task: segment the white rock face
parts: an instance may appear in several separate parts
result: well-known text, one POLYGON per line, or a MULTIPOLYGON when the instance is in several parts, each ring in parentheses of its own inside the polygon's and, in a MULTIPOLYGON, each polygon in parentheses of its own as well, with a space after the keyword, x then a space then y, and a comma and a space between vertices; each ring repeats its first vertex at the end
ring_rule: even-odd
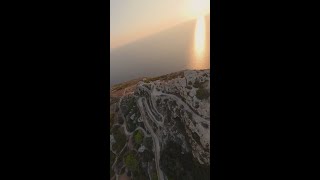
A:
POLYGON ((110 135, 110 150, 112 150, 112 144, 114 144, 116 142, 113 135, 110 135))
MULTIPOLYGON (((169 131, 170 127, 163 127, 165 124, 158 122, 154 122, 158 125, 169 132, 156 130, 156 132, 160 142, 165 144, 169 136, 175 137, 180 139, 181 145, 185 150, 187 148, 186 144, 188 140, 191 145, 193 156, 202 164, 209 164, 210 162, 210 94, 208 98, 202 99, 197 98, 197 92, 200 88, 205 89, 209 92, 210 90, 210 70, 187 70, 182 72, 184 77, 177 77, 170 80, 164 79, 148 82, 149 83, 142 82, 137 86, 137 90, 153 103, 148 109, 152 112, 149 113, 160 119, 166 118, 164 114, 159 113, 160 109, 167 108, 171 111, 171 116, 174 118, 181 118, 185 125, 185 129, 188 137, 184 137, 177 129, 169 131), (157 100, 163 101, 166 99, 177 105, 164 104, 163 107, 154 107, 157 100), (188 113, 192 116, 190 120, 188 113), (177 109, 181 107, 184 109, 177 109)), ((143 150, 143 147, 139 147, 139 152, 143 150)))
POLYGON ((145 146, 143 145, 141 145, 138 150, 138 152, 144 152, 145 148, 145 146))
MULTIPOLYGON (((120 152, 113 151, 112 147, 118 143, 122 143, 122 138, 117 143, 115 137, 110 133, 110 149, 116 156, 112 167, 116 175, 114 179, 118 179, 124 166, 123 158, 118 154, 124 154, 131 151, 139 152, 136 154, 141 161, 143 169, 148 171, 149 177, 151 179, 150 172, 156 172, 158 179, 163 180, 167 179, 166 175, 161 167, 165 161, 160 161, 164 152, 170 153, 173 147, 177 146, 180 150, 175 153, 187 154, 193 156, 190 160, 192 163, 210 165, 210 70, 186 70, 157 77, 140 79, 129 85, 124 83, 119 91, 114 91, 114 96, 119 98, 118 103, 114 103, 110 105, 110 111, 117 113, 114 120, 114 125, 121 126, 123 130, 119 132, 126 136, 126 143, 120 152), (142 144, 137 148, 134 137, 137 130, 141 130, 144 134, 142 144), (144 162, 144 156, 146 152, 152 153, 153 163, 144 162)), ((180 160, 173 158, 172 162, 180 160)))

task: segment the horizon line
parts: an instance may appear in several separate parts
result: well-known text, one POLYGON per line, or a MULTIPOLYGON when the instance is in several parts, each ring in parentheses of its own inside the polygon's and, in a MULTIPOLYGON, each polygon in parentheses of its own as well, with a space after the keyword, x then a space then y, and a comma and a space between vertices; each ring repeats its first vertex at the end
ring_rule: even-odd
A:
MULTIPOLYGON (((184 23, 188 22, 192 20, 194 20, 198 17, 194 17, 192 18, 188 18, 188 19, 174 24, 170 26, 155 32, 147 34, 146 35, 139 38, 134 39, 130 41, 129 39, 129 41, 114 47, 111 47, 111 43, 110 46, 110 52, 117 49, 125 46, 140 40, 147 38, 164 31, 175 27, 184 23)), ((203 16, 207 17, 205 16, 210 16, 210 11, 209 13, 203 15, 203 16)))

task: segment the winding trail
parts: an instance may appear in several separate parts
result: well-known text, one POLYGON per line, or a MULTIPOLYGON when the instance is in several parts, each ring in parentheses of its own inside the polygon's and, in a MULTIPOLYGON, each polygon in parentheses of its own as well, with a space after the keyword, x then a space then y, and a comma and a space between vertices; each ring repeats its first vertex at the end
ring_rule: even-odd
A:
POLYGON ((192 113, 194 118, 194 120, 196 120, 199 124, 200 122, 210 125, 210 121, 206 119, 202 118, 202 117, 195 113, 194 112, 186 103, 176 96, 171 94, 163 93, 162 93, 163 95, 171 97, 171 98, 176 100, 178 104, 183 105, 185 109, 192 113))
MULTIPOLYGON (((183 101, 179 95, 169 94, 158 90, 153 86, 149 89, 141 84, 136 87, 146 93, 142 96, 137 96, 132 92, 126 93, 128 89, 126 88, 124 89, 123 94, 120 98, 118 103, 119 113, 122 118, 124 122, 121 126, 123 127, 125 135, 128 137, 132 136, 135 131, 139 129, 144 133, 144 137, 152 137, 154 150, 155 163, 158 180, 165 180, 165 176, 162 171, 160 167, 160 159, 161 141, 155 132, 153 128, 153 122, 159 127, 163 127, 165 118, 164 115, 159 112, 157 108, 156 97, 161 96, 167 97, 175 101, 179 106, 183 106, 184 111, 189 111, 192 115, 193 119, 198 123, 202 123, 210 126, 210 120, 205 117, 201 117, 187 102, 183 101), (127 94, 133 94, 134 97, 137 97, 137 106, 140 112, 140 117, 144 125, 145 129, 140 126, 136 127, 134 131, 130 132, 127 129, 127 120, 124 115, 120 107, 123 99, 127 94)), ((125 148, 129 146, 127 141, 126 143, 118 155, 116 153, 116 158, 114 164, 113 162, 112 169, 118 161, 118 156, 123 152, 125 148)), ((147 166, 149 171, 147 171, 149 179, 151 180, 150 167, 149 162, 147 166)), ((209 137, 203 136, 204 139, 209 139, 209 137)), ((117 180, 119 177, 116 173, 115 176, 117 180)), ((198 130, 202 132, 202 131, 199 125, 198 130)))
POLYGON ((159 126, 163 127, 164 125, 164 121, 160 122, 157 120, 156 119, 153 114, 151 110, 150 111, 150 106, 149 108, 147 101, 146 103, 146 99, 147 98, 143 97, 141 98, 142 102, 146 108, 147 112, 147 113, 152 120, 159 126))
POLYGON ((121 125, 124 129, 125 135, 128 136, 132 135, 134 132, 135 131, 138 129, 142 131, 144 133, 145 137, 151 137, 151 135, 147 133, 144 129, 139 126, 133 131, 132 132, 128 132, 126 123, 126 118, 124 116, 120 107, 120 105, 124 96, 127 94, 125 94, 127 89, 128 88, 126 88, 123 93, 123 97, 122 95, 121 97, 118 104, 119 111, 123 120, 124 120, 124 123, 121 125))
MULTIPOLYGON (((164 116, 159 112, 158 111, 156 107, 156 103, 154 102, 154 98, 151 97, 156 96, 156 94, 152 93, 151 92, 149 89, 143 86, 139 86, 139 88, 143 88, 146 92, 147 91, 150 96, 151 104, 153 107, 152 107, 155 112, 156 112, 158 116, 160 116, 162 121, 158 123, 161 123, 163 126, 164 120, 164 116)), ((148 104, 146 107, 149 108, 148 104)), ((154 92, 154 87, 153 90, 152 92, 154 92)))
POLYGON ((126 147, 128 144, 129 143, 126 143, 121 151, 117 154, 115 152, 116 158, 112 166, 110 167, 113 168, 117 161, 119 156, 126 147))
MULTIPOLYGON (((142 118, 144 124, 147 129, 150 133, 149 135, 143 128, 139 127, 138 127, 132 132, 128 132, 127 128, 126 127, 126 119, 124 116, 120 107, 122 101, 124 96, 126 95, 126 91, 127 89, 124 90, 123 95, 120 99, 118 105, 121 116, 124 120, 124 122, 122 126, 124 128, 124 132, 126 136, 130 136, 134 133, 133 132, 139 129, 144 133, 145 137, 152 137, 155 150, 154 152, 155 162, 157 173, 158 179, 160 180, 164 180, 164 176, 162 171, 160 168, 160 144, 159 139, 155 133, 152 127, 149 123, 147 119, 148 116, 154 123, 161 127, 165 126, 164 125, 164 116, 160 113, 158 111, 156 107, 155 98, 155 96, 163 95, 169 97, 177 102, 178 105, 181 105, 193 115, 193 119, 199 123, 204 123, 210 125, 210 121, 207 120, 198 115, 199 114, 194 113, 193 109, 190 108, 188 104, 187 104, 178 97, 172 94, 170 94, 164 93, 160 91, 156 91, 153 87, 151 92, 148 88, 147 88, 143 86, 139 86, 139 88, 143 88, 149 95, 149 97, 139 97, 138 96, 137 105, 141 115, 140 118, 142 118), (150 99, 151 103, 151 108, 149 105, 146 101, 147 101, 147 98, 150 99), (161 117, 161 121, 157 120, 156 116, 161 117)), ((126 144, 122 150, 122 153, 123 149, 128 145, 126 144)), ((116 164, 114 163, 112 167, 116 164)), ((115 163, 118 160, 116 159, 115 163)), ((150 173, 149 176, 150 178, 150 173)))
MULTIPOLYGON (((154 136, 153 138, 152 134, 148 134, 142 127, 138 126, 134 131, 130 132, 128 132, 126 124, 126 119, 123 114, 120 106, 123 98, 126 94, 126 90, 128 89, 125 89, 123 93, 123 97, 122 95, 119 101, 118 106, 120 114, 124 121, 124 122, 121 126, 123 127, 125 135, 127 136, 131 136, 135 131, 139 129, 140 130, 144 133, 144 137, 151 137, 151 135, 154 141, 154 136)), ((115 161, 112 166, 112 168, 113 168, 118 160, 118 157, 126 147, 127 145, 128 147, 128 143, 126 143, 123 148, 120 152, 119 155, 115 154, 117 155, 115 161)), ((116 173, 116 179, 118 179, 118 175, 116 173)), ((160 179, 160 180, 164 180, 162 179, 164 178, 160 179)), ((139 110, 141 111, 140 107, 139 110)), ((150 129, 149 131, 151 132, 150 129)), ((144 121, 144 118, 143 119, 144 121)), ((160 148, 159 149, 160 151, 160 148)), ((150 178, 150 175, 149 176, 150 178)))
MULTIPOLYGON (((141 87, 149 93, 151 99, 153 98, 151 97, 163 95, 171 98, 175 100, 179 105, 183 105, 184 108, 193 114, 194 120, 195 120, 199 123, 203 123, 209 125, 210 127, 210 121, 207 119, 205 119, 194 112, 194 110, 190 108, 188 104, 187 104, 178 97, 172 94, 168 94, 163 92, 157 91, 153 88, 153 89, 152 93, 150 90, 143 86, 138 86, 141 87)), ((161 117, 162 117, 162 121, 164 120, 162 114, 158 112, 161 117)), ((153 108, 155 109, 157 108, 153 108)), ((154 110, 156 111, 158 110, 154 110)), ((148 106, 147 107, 148 109, 148 106)))
POLYGON ((124 130, 126 136, 130 136, 137 130, 141 130, 144 134, 145 137, 151 137, 151 135, 146 132, 144 128, 143 130, 143 128, 139 126, 132 131, 133 132, 128 132, 126 128, 126 121, 123 122, 125 123, 121 126, 125 129, 124 130))
POLYGON ((138 100, 138 107, 141 113, 142 118, 146 127, 149 131, 150 132, 154 143, 153 143, 155 147, 155 162, 157 171, 158 179, 160 180, 164 180, 163 172, 161 171, 160 166, 160 145, 159 140, 156 134, 154 133, 153 128, 152 128, 147 120, 146 115, 142 104, 142 100, 140 97, 138 100))

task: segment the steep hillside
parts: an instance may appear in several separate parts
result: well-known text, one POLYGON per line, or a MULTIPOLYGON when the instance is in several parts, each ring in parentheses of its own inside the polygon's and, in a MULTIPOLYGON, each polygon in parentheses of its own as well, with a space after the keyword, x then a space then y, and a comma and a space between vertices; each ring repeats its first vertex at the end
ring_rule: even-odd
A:
POLYGON ((111 167, 110 171, 111 175, 110 179, 148 179, 153 180, 157 179, 161 180, 186 179, 209 179, 210 153, 210 70, 187 70, 153 78, 143 78, 116 85, 111 88, 110 101, 110 147, 111 167))

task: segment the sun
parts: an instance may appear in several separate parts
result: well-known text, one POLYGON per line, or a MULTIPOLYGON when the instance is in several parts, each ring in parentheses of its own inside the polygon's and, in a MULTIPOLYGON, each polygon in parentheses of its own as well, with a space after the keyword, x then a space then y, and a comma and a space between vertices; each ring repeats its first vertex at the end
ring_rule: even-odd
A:
POLYGON ((188 5, 189 6, 188 9, 189 13, 188 11, 189 16, 193 18, 197 18, 206 14, 210 13, 210 0, 189 0, 188 5))

